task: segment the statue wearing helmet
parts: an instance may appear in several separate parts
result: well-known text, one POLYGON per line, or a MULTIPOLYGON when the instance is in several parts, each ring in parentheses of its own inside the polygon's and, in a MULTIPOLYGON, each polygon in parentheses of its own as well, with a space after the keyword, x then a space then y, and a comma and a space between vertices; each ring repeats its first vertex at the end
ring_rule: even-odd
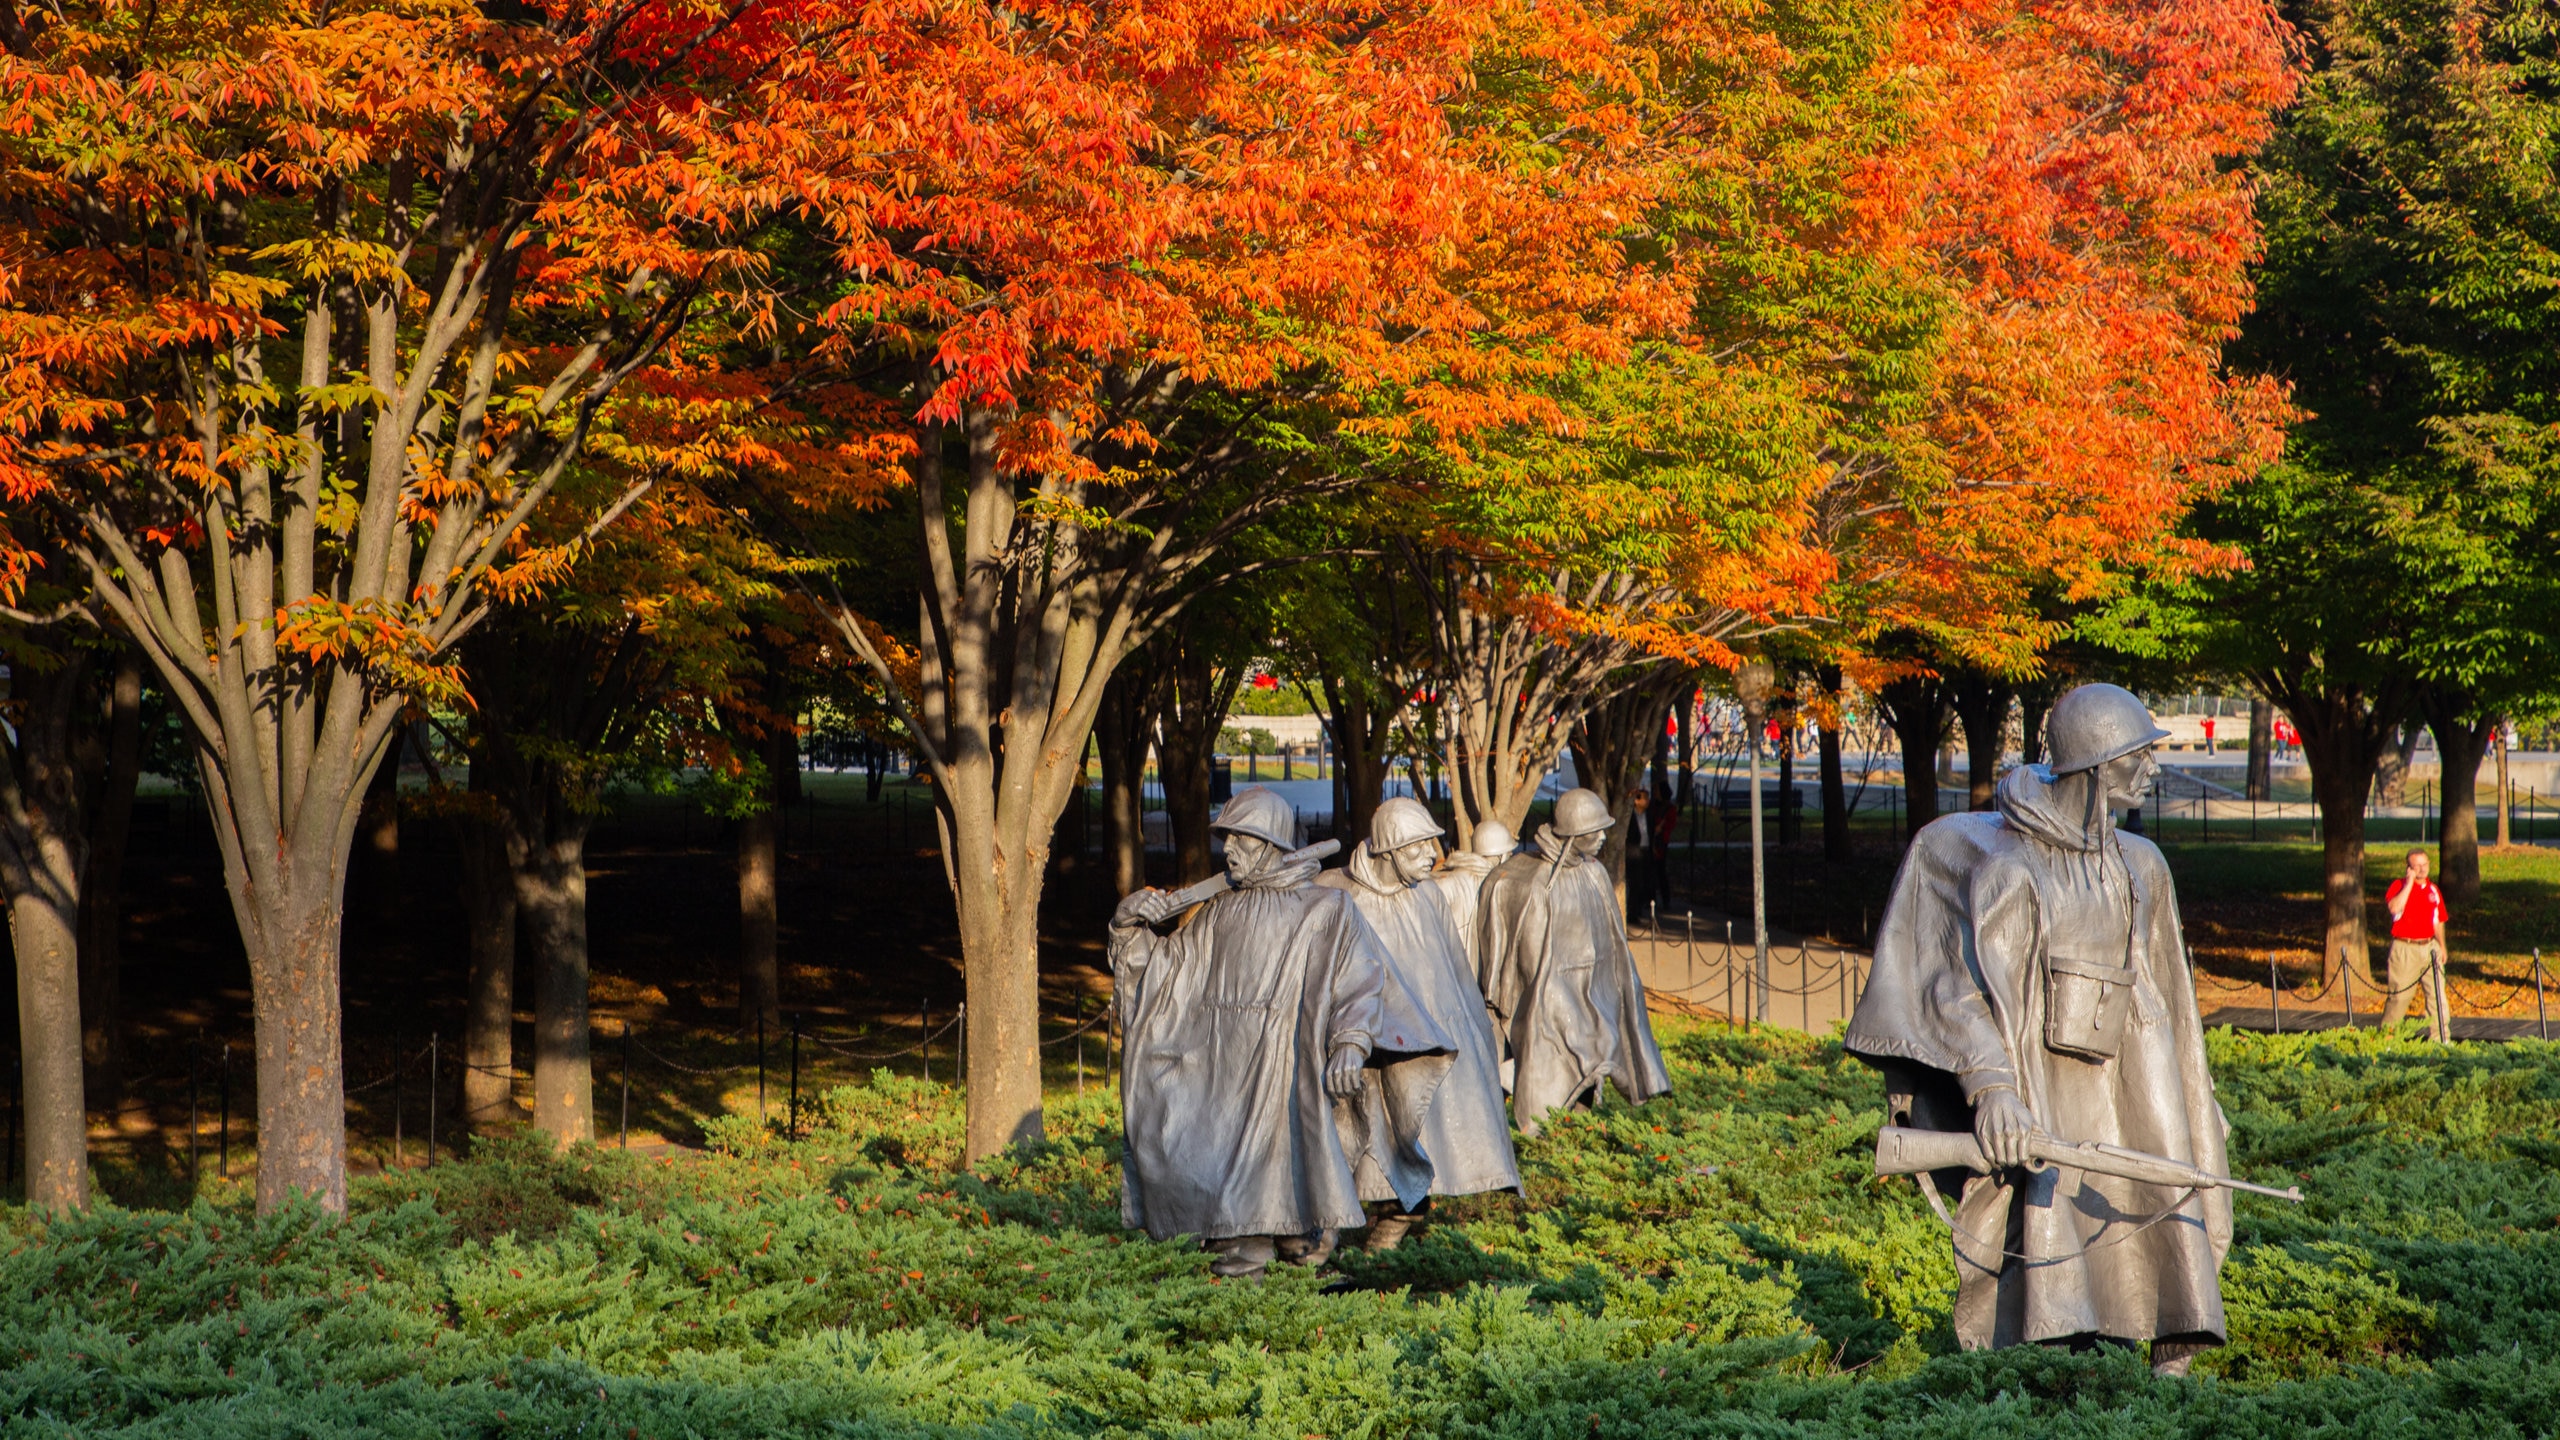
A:
POLYGON ((1646 997, 1628 942, 1615 884, 1596 858, 1614 819, 1601 795, 1579 787, 1558 797, 1553 822, 1540 830, 1533 851, 1507 859, 1484 884, 1479 917, 1479 979, 1512 1055, 1513 1118, 1524 1134, 1536 1135, 1545 1114, 1552 1109, 1594 1103, 1603 1083, 1614 1083, 1630 1101, 1640 1103, 1671 1089, 1646 1009, 1646 997))
POLYGON ((1455 926, 1470 975, 1481 975, 1478 919, 1483 882, 1519 849, 1512 829, 1494 818, 1476 823, 1468 849, 1447 855, 1433 881, 1441 891, 1455 926))
MULTIPOLYGON (((1314 885, 1319 861, 1294 855, 1295 810, 1275 792, 1257 786, 1237 791, 1212 825, 1224 838, 1228 890, 1199 904, 1185 925, 1171 895, 1148 888, 1124 898, 1112 920, 1110 953, 1123 1028, 1124 1222, 1160 1239, 1193 1234, 1218 1255, 1212 1270, 1231 1277, 1257 1274, 1278 1255, 1312 1266, 1330 1256, 1333 1232, 1366 1222, 1352 1160, 1360 1142, 1338 1131, 1335 1102, 1364 1095, 1369 1067, 1449 1054, 1454 1048, 1393 973, 1374 933, 1345 894, 1314 885)), ((1419 1115, 1398 1115, 1396 1124, 1418 1129, 1419 1115)))
POLYGON ((2226 1334, 2217 1276, 2231 1236, 2230 1191, 2161 1186, 2064 1167, 2028 1168, 2030 1138, 2106 1142, 2225 1174, 2225 1124, 2206 1068, 2200 1021, 2169 871, 2155 845, 2117 829, 2114 812, 2142 803, 2158 770, 2150 752, 2165 733, 2137 697, 2115 685, 2089 684, 2061 696, 2048 715, 2050 764, 2017 767, 1999 781, 1996 810, 1941 818, 1913 837, 1877 936, 1872 975, 1847 1032, 1845 1048, 1883 1069, 1895 1125, 1973 1132, 1994 1172, 1965 1181, 1950 1217, 1931 1175, 1919 1181, 1953 1232, 1959 1280, 1954 1329, 1966 1348, 2101 1340, 2151 1343, 2154 1368, 2176 1374, 2226 1334))
POLYGON ((1400 796, 1382 803, 1365 838, 1343 869, 1325 873, 1317 883, 1344 891, 1378 936, 1391 967, 1456 1047, 1454 1055, 1370 1069, 1365 1095, 1348 1105, 1344 1134, 1365 1137, 1365 1149, 1354 1159, 1364 1201, 1384 1208, 1371 1222, 1366 1249, 1391 1249, 1409 1232, 1431 1195, 1460 1195, 1516 1188, 1520 1182, 1498 1075, 1499 1048, 1444 894, 1432 881, 1443 830, 1421 802, 1400 796), (1393 1122, 1407 1115, 1420 1116, 1419 1129, 1406 1132, 1393 1122), (1411 1103, 1408 1092, 1435 1086, 1421 1106, 1411 1103))

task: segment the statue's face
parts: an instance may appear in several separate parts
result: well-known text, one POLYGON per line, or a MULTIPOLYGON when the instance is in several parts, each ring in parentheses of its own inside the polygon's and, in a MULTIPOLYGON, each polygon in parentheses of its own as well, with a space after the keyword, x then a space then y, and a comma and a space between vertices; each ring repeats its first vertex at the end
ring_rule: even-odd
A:
POLYGON ((1575 837, 1572 843, 1579 854, 1585 857, 1597 857, 1607 840, 1608 830, 1600 830, 1575 837))
POLYGON ((1226 836, 1224 856, 1226 869, 1230 880, 1240 884, 1259 869, 1270 857, 1278 852, 1278 847, 1257 836, 1231 833, 1226 836))
POLYGON ((1429 877, 1436 866, 1440 855, 1439 841, 1434 837, 1425 837, 1389 852, 1388 858, 1396 875, 1409 884, 1419 883, 1429 877))
POLYGON ((2110 808, 2128 808, 2141 805, 2148 797, 2159 770, 2152 748, 2146 747, 2106 763, 2099 771, 2110 808))

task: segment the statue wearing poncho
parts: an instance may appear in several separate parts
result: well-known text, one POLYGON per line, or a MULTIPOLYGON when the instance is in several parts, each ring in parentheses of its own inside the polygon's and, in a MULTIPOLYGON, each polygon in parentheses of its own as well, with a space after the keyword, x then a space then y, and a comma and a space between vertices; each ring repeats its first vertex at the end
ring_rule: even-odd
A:
POLYGON ((1534 851, 1508 859, 1486 883, 1479 920, 1483 988, 1508 1040, 1514 1061, 1514 1118, 1523 1134, 1535 1135, 1546 1112, 1594 1099, 1603 1080, 1614 1082, 1630 1101, 1641 1103, 1671 1088, 1646 1010, 1646 997, 1628 942, 1616 889, 1595 856, 1612 818, 1597 793, 1576 788, 1558 799, 1555 823, 1540 829, 1534 851))
MULTIPOLYGON (((1499 820, 1489 819, 1477 822, 1469 850, 1448 855, 1432 881, 1441 892, 1457 932, 1470 976, 1482 976, 1480 933, 1481 896, 1485 880, 1518 850, 1512 831, 1499 820)), ((1481 979, 1475 982, 1481 994, 1481 979)))
MULTIPOLYGON (((1424 1194, 1459 1195, 1518 1187, 1519 1178, 1498 1076, 1497 1041, 1442 890, 1431 878, 1442 830, 1422 804, 1408 797, 1395 797, 1379 807, 1371 832, 1342 870, 1325 873, 1318 884, 1345 892, 1376 933, 1392 968, 1456 1048, 1454 1056, 1375 1069, 1357 1114, 1366 1146, 1355 1163, 1364 1201, 1393 1201, 1404 1211, 1413 1211, 1424 1194), (1408 1103, 1394 1103, 1394 1090, 1427 1084, 1437 1087, 1416 1134, 1397 1134, 1392 1121, 1416 1110, 1408 1103)), ((1391 1213, 1373 1225, 1369 1249, 1391 1248, 1411 1222, 1391 1213)))
POLYGON ((1171 920, 1163 891, 1135 891, 1114 916, 1111 956, 1124 1029, 1124 1222, 1160 1239, 1188 1233, 1214 1243, 1256 1239, 1259 1251, 1229 1250, 1220 1273, 1252 1274, 1271 1253, 1266 1237, 1308 1236, 1364 1223, 1360 1195, 1332 1100, 1353 1098, 1366 1087, 1365 1068, 1454 1048, 1389 971, 1375 936, 1345 894, 1313 886, 1317 865, 1281 863, 1294 829, 1290 807, 1266 789, 1240 790, 1218 817, 1234 889, 1200 905, 1186 925, 1166 936, 1149 928, 1171 920))
POLYGON ((1949 816, 1914 837, 1877 937, 1872 977, 1848 1029, 1845 1048, 1883 1069, 1894 1123, 1975 1132, 2000 1170, 1987 1177, 1957 1170, 1922 1179, 1932 1190, 1962 1188, 1952 1221, 1959 1279, 1954 1330, 1968 1349, 2067 1340, 2152 1340, 2154 1365, 2174 1373, 2226 1333, 2217 1275, 2232 1233, 2228 1190, 2183 1191, 2064 1168, 2021 1169, 2027 1133, 2129 1147, 2224 1172, 2226 1124, 2214 1097, 2169 871, 2152 843, 2117 831, 2109 807, 2139 803, 2156 770, 2148 749, 2161 732, 2129 692, 2093 684, 2066 695, 2051 712, 2054 764, 2013 769, 1997 789, 1997 812, 1949 816))

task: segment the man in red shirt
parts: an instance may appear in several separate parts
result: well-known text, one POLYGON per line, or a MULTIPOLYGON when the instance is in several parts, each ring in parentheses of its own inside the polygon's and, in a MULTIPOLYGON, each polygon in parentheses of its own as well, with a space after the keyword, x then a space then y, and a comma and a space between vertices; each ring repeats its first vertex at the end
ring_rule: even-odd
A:
POLYGON ((2406 1015, 2412 993, 2426 987, 2420 1002, 2429 1014, 2431 1039, 2442 1044, 2450 1039, 2443 980, 2447 910, 2440 889, 2429 880, 2429 858, 2422 848, 2408 851, 2403 876, 2387 887, 2385 901, 2392 920, 2388 967, 2390 991, 2383 1018, 2383 1028, 2391 1029, 2406 1015))

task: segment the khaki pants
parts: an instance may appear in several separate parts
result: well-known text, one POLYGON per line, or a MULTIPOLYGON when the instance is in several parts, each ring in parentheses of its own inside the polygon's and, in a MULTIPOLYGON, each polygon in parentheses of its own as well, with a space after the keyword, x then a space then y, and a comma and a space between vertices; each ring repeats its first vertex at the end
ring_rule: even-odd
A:
POLYGON ((2435 942, 2393 939, 2388 957, 2388 984, 2390 988, 2382 1023, 2386 1030, 2396 1025, 2409 1011, 2413 995, 2429 1016, 2429 1038, 2441 1044, 2450 1039, 2441 957, 2435 942))

